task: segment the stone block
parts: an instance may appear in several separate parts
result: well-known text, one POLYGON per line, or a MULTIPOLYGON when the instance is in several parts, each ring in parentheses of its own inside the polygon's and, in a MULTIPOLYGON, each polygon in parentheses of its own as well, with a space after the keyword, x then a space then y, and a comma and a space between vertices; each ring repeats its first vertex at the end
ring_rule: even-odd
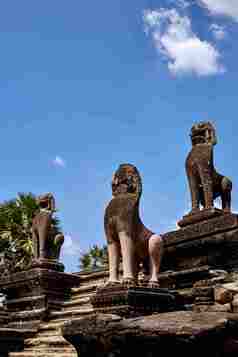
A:
POLYGON ((71 296, 71 288, 80 285, 80 278, 79 276, 42 268, 34 268, 27 271, 18 272, 0 280, 0 291, 5 294, 5 301, 4 303, 6 311, 10 314, 10 322, 12 326, 18 321, 27 321, 26 326, 32 326, 31 321, 39 321, 45 318, 50 310, 61 310, 63 302, 69 300, 71 296))
POLYGON ((208 286, 204 286, 200 287, 194 287, 193 290, 193 295, 196 297, 204 297, 209 298, 213 300, 214 294, 214 292, 213 287, 210 286, 206 287, 208 286))
POLYGON ((232 311, 232 307, 230 303, 225 304, 223 305, 216 303, 214 304, 203 304, 199 305, 199 304, 193 306, 192 311, 199 313, 210 312, 224 312, 231 313, 232 311))
POLYGON ((230 303, 233 299, 233 293, 229 290, 225 288, 222 286, 217 286, 215 287, 214 288, 214 296, 215 302, 219 303, 220 304, 225 304, 230 303))
POLYGON ((218 217, 222 215, 223 215, 223 211, 219 209, 215 208, 212 208, 208 209, 204 209, 192 214, 191 213, 184 216, 183 216, 182 220, 179 221, 178 224, 179 227, 185 227, 189 225, 202 222, 212 218, 218 217))
POLYGON ((216 303, 213 305, 209 306, 208 312, 232 312, 232 310, 231 303, 227 303, 222 305, 217 303, 216 303))
POLYGON ((232 312, 234 313, 238 313, 238 296, 235 296, 233 299, 232 303, 231 304, 232 308, 232 312))
POLYGON ((209 266, 211 270, 223 269, 228 270, 233 270, 238 268, 238 215, 234 214, 222 214, 196 223, 192 223, 175 231, 169 232, 163 235, 164 247, 164 253, 161 268, 161 272, 168 270, 173 271, 177 271, 199 267, 207 265, 209 266))
POLYGON ((62 329, 62 333, 65 339, 74 345, 80 357, 103 356, 124 356, 133 354, 138 357, 157 357, 164 354, 168 357, 180 356, 187 357, 199 357, 203 356, 216 357, 226 357, 237 356, 238 350, 238 346, 234 351, 233 347, 238 336, 238 324, 237 317, 233 314, 221 312, 215 312, 197 313, 189 311, 179 311, 127 319, 112 319, 111 315, 96 314, 88 318, 69 321, 65 323, 62 329), (235 353, 231 355, 231 348, 235 353))
POLYGON ((238 294, 238 282, 232 282, 234 283, 230 283, 222 284, 222 286, 223 288, 228 290, 232 292, 234 294, 238 294))
POLYGON ((132 287, 128 287, 118 283, 115 287, 109 285, 98 289, 91 299, 92 304, 95 312, 100 313, 105 313, 116 314, 125 317, 144 315, 150 314, 154 312, 160 312, 171 311, 178 309, 179 299, 179 295, 174 290, 158 288, 138 287, 139 286, 132 287))

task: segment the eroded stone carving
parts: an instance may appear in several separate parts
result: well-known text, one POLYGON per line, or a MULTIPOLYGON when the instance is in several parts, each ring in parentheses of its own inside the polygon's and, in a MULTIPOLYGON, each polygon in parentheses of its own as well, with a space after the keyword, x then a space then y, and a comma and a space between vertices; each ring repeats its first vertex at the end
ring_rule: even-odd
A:
POLYGON ((149 282, 149 286, 158 286, 158 275, 159 271, 163 244, 160 236, 154 233, 144 226, 139 215, 139 204, 142 191, 142 184, 140 175, 136 167, 130 164, 122 164, 115 173, 112 180, 112 192, 113 198, 109 203, 105 211, 104 223, 106 236, 108 244, 109 262, 109 283, 119 283, 119 269, 120 257, 122 257, 123 278, 123 282, 133 284, 137 282, 138 273, 141 265, 143 266, 144 275, 150 275, 149 282))
POLYGON ((230 212, 231 208, 231 197, 232 183, 229 178, 218 173, 214 167, 213 152, 213 147, 217 142, 215 130, 214 126, 209 122, 201 122, 192 126, 191 133, 192 148, 186 160, 186 169, 191 195, 192 205, 192 209, 191 213, 197 213, 200 209, 200 203, 204 209, 210 209, 214 207, 214 200, 220 196, 222 201, 222 208, 224 212, 230 212))
POLYGON ((64 237, 62 233, 56 233, 52 224, 52 217, 55 210, 55 199, 51 193, 47 193, 38 197, 39 209, 36 213, 33 219, 32 227, 32 231, 33 249, 34 259, 38 260, 41 259, 52 259, 57 260, 59 259, 60 251, 62 245, 64 241, 64 237))

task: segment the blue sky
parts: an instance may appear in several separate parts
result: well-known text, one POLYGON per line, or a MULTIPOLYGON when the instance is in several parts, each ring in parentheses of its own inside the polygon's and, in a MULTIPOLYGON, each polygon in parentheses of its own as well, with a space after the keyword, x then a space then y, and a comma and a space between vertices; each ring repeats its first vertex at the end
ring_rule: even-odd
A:
POLYGON ((238 173, 236 156, 238 124, 237 117, 237 103, 238 5, 237 0, 197 0, 191 1, 177 0, 133 0, 127 1, 57 0, 34 2, 30 0, 11 1, 1 3, 0 22, 0 35, 1 51, 0 64, 1 192, 1 201, 15 197, 18 192, 31 192, 38 194, 51 191, 55 195, 63 230, 67 237, 62 258, 68 271, 76 271, 80 252, 87 250, 91 244, 104 244, 103 219, 104 209, 111 196, 110 183, 112 174, 120 163, 127 162, 137 165, 143 179, 143 195, 141 205, 141 215, 145 224, 159 234, 176 228, 176 222, 189 208, 189 195, 183 162, 190 148, 189 131, 194 122, 210 119, 216 125, 219 142, 215 150, 215 161, 218 171, 231 177, 234 183, 233 198, 233 210, 238 211, 238 173))

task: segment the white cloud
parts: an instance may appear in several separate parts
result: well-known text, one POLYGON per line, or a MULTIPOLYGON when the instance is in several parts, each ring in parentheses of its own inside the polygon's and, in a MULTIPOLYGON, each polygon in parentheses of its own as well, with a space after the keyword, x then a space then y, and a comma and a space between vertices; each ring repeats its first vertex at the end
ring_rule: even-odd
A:
POLYGON ((170 2, 179 7, 184 9, 190 6, 191 4, 192 3, 186 0, 170 0, 170 2))
POLYGON ((214 23, 214 24, 211 25, 210 28, 211 31, 216 40, 221 40, 225 38, 226 36, 226 32, 223 26, 219 25, 214 23))
POLYGON ((58 156, 57 155, 53 161, 53 163, 56 167, 57 166, 64 168, 66 166, 66 162, 65 161, 62 157, 58 156))
POLYGON ((219 15, 228 16, 232 18, 236 21, 238 21, 238 1, 236 0, 198 0, 200 4, 207 8, 209 10, 211 14, 215 15, 219 15))
POLYGON ((62 255, 65 256, 65 255, 70 256, 76 256, 74 255, 80 256, 81 252, 81 250, 78 243, 72 239, 73 238, 69 235, 65 235, 64 240, 64 242, 62 248, 62 255))
POLYGON ((181 16, 176 9, 161 9, 157 10, 148 10, 144 12, 144 16, 145 30, 147 34, 151 33, 155 46, 159 53, 162 54, 167 61, 170 72, 175 75, 188 74, 194 74, 198 76, 205 76, 212 75, 224 72, 224 69, 219 62, 220 58, 220 54, 216 48, 210 43, 206 41, 203 41, 192 31, 191 22, 188 16, 181 16))

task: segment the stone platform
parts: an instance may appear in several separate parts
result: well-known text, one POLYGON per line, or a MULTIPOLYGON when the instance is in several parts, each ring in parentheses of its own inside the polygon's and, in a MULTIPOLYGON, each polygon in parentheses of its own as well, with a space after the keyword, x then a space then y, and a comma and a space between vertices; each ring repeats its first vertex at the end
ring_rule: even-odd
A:
POLYGON ((207 265, 212 269, 238 270, 238 215, 234 214, 222 214, 216 210, 214 212, 215 216, 204 219, 201 213, 195 219, 195 215, 188 223, 188 217, 184 216, 187 220, 185 225, 176 231, 169 232, 163 235, 165 250, 162 262, 161 271, 179 271, 181 270, 195 268, 207 265))
POLYGON ((8 314, 10 321, 8 325, 15 327, 18 322, 24 323, 27 328, 32 326, 41 320, 47 318, 49 311, 53 311, 60 310, 64 302, 70 299, 71 295, 71 288, 79 285, 80 278, 76 275, 61 272, 44 268, 34 267, 26 271, 18 272, 0 280, 0 290, 5 296, 5 300, 4 304, 5 310, 8 314))
POLYGON ((212 209, 206 209, 198 210, 198 211, 194 213, 190 213, 184 216, 183 216, 182 220, 178 221, 178 226, 181 227, 185 227, 189 225, 202 222, 212 218, 219 217, 224 215, 224 211, 223 211, 220 209, 214 208, 210 208, 212 209))
POLYGON ((179 299, 178 293, 171 289, 153 288, 136 286, 134 287, 128 287, 121 284, 117 284, 114 286, 107 286, 98 288, 96 292, 91 298, 91 302, 95 312, 100 313, 107 313, 116 314, 124 317, 128 317, 146 315, 156 312, 172 311, 178 309, 179 299))
POLYGON ((101 314, 96 314, 93 316, 82 319, 67 321, 62 328, 62 335, 75 347, 80 357, 87 357, 96 356, 100 357, 111 356, 123 357, 128 355, 133 355, 139 357, 156 357, 161 355, 165 355, 169 357, 179 356, 188 357, 234 357, 238 355, 238 315, 226 313, 196 313, 189 311, 179 311, 127 319, 115 315, 101 314))

